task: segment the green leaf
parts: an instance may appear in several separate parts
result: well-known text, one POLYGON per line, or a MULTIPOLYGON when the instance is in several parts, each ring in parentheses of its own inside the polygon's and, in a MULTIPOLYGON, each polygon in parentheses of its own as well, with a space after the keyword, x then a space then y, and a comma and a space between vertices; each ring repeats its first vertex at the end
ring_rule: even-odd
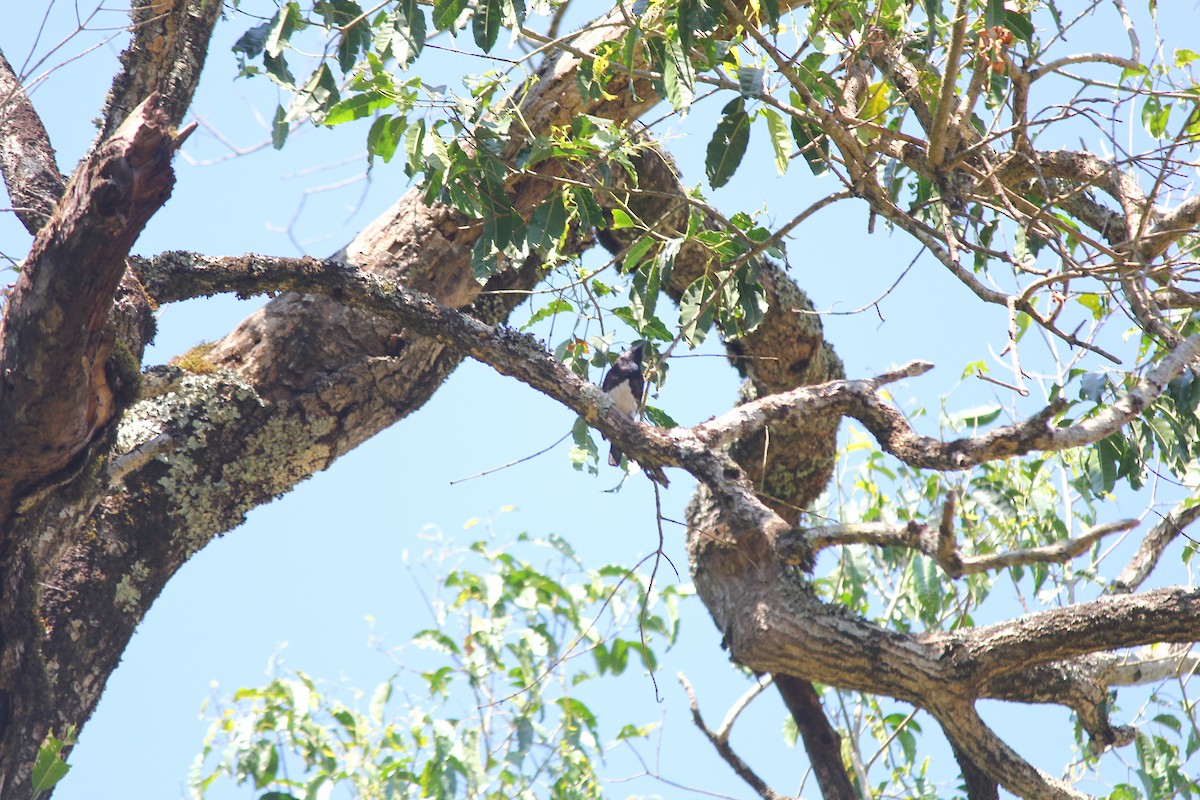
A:
POLYGON ((406 66, 415 60, 423 48, 426 37, 427 24, 424 9, 418 4, 418 0, 401 0, 399 6, 391 12, 393 30, 398 34, 398 39, 393 39, 391 45, 393 54, 400 64, 406 66))
POLYGON ((632 272, 638 267, 643 259, 655 243, 655 239, 649 235, 646 235, 637 240, 628 250, 623 260, 622 268, 624 272, 632 272))
POLYGON ((765 71, 762 67, 743 66, 738 68, 738 76, 740 91, 743 97, 748 98, 757 98, 761 96, 763 87, 763 78, 765 71))
POLYGON ((339 98, 337 82, 327 64, 322 63, 316 70, 294 98, 284 119, 289 122, 308 117, 316 125, 322 123, 326 115, 339 98))
POLYGON ((659 48, 661 54, 659 66, 662 74, 662 82, 665 95, 675 111, 685 113, 690 106, 694 96, 694 86, 695 74, 686 52, 678 41, 671 39, 657 41, 659 48))
POLYGON ((1145 100, 1141 116, 1143 125, 1150 135, 1158 139, 1164 138, 1170 114, 1172 104, 1165 104, 1156 96, 1150 96, 1145 100))
POLYGON ((279 150, 283 148, 290 130, 286 112, 281 105, 277 105, 276 112, 273 119, 271 131, 273 148, 279 150))
POLYGON ((779 175, 783 175, 787 170, 793 150, 793 140, 787 124, 780 113, 771 107, 763 107, 758 113, 766 119, 774 154, 776 170, 779 175))
POLYGON ((290 2, 278 9, 271 21, 269 30, 264 43, 265 54, 277 59, 288 45, 291 36, 302 24, 302 16, 298 4, 294 2, 290 2))
POLYGON ((1200 58, 1200 54, 1192 50, 1184 48, 1175 49, 1174 57, 1175 67, 1183 67, 1200 58))
POLYGON ((500 270, 498 259, 499 249, 496 243, 496 236, 494 223, 485 223, 483 231, 473 247, 471 264, 473 276, 480 285, 485 284, 489 278, 500 270))
POLYGON ((333 27, 341 27, 342 31, 337 50, 339 67, 344 75, 349 74, 358 61, 359 54, 368 50, 372 39, 372 28, 363 16, 363 11, 357 3, 339 0, 336 5, 338 11, 333 27))
POLYGON ((680 41, 685 49, 689 48, 695 33, 707 33, 713 30, 722 17, 720 10, 721 3, 717 0, 679 0, 675 3, 680 41))
MULTIPOLYGON (((828 171, 830 154, 828 138, 818 125, 793 116, 790 120, 790 125, 797 149, 805 160, 813 174, 818 176, 828 171)), ((798 101, 798 97, 793 97, 793 102, 798 101)))
POLYGON ((489 52, 497 40, 503 15, 503 0, 479 0, 472 19, 472 31, 476 44, 485 52, 489 52))
POLYGON ((603 228, 605 224, 605 217, 590 188, 572 186, 570 190, 574 200, 574 206, 580 221, 580 227, 585 230, 599 228, 603 228))
POLYGON ((619 208, 612 209, 612 223, 608 226, 612 230, 619 230, 636 227, 636 223, 626 212, 619 208))
POLYGON ((719 188, 728 182, 739 165, 746 151, 749 140, 750 119, 745 110, 745 100, 739 96, 723 109, 723 115, 708 146, 705 165, 710 184, 714 188, 719 188))
MULTIPOLYGON (((505 22, 507 24, 516 27, 524 24, 526 17, 526 9, 525 0, 504 0, 505 22)), ((549 15, 549 9, 546 9, 543 13, 549 15)))
POLYGON ((406 173, 411 176, 420 170, 423 163, 423 143, 425 135, 425 122, 424 118, 419 118, 408 127, 405 138, 405 153, 407 161, 406 173))
POLYGON ((572 313, 576 310, 569 302, 560 298, 555 298, 545 306, 537 310, 530 318, 528 322, 521 326, 521 330, 526 330, 543 320, 560 313, 572 313))
POLYGON ((1035 30, 1031 20, 1029 14, 1010 10, 1006 10, 1004 17, 1003 26, 1014 33, 1016 37, 1028 43, 1032 43, 1035 30))
POLYGON ((62 759, 61 752, 70 742, 73 736, 69 733, 65 740, 60 740, 51 735, 47 735, 37 754, 32 774, 32 789, 34 797, 49 791, 62 780, 71 767, 62 759))
POLYGON ((1004 0, 987 0, 985 9, 984 22, 985 26, 990 28, 1001 25, 1006 13, 1004 0))
POLYGON ((678 423, 669 415, 659 408, 649 405, 645 405, 644 411, 647 418, 654 426, 666 428, 678 427, 678 423))
POLYGON ((340 101, 333 106, 323 120, 323 125, 332 126, 369 116, 375 112, 391 106, 394 100, 375 91, 360 93, 340 101))
POLYGON ((1036 261, 1035 255, 1031 253, 1028 241, 1028 231, 1026 227, 1022 226, 1016 228, 1014 235, 1013 257, 1016 262, 1025 267, 1032 267, 1036 261))
POLYGON ((468 4, 468 0, 434 0, 433 9, 433 20, 435 28, 440 31, 452 30, 468 4))
POLYGON ((798 726, 794 718, 790 714, 785 716, 782 731, 784 743, 791 748, 795 747, 799 738, 799 733, 798 726))
POLYGON ((656 261, 656 267, 660 274, 661 284, 668 284, 675 261, 684 241, 684 238, 672 238, 662 243, 656 261))
POLYGON ((407 122, 404 117, 394 117, 390 115, 382 115, 375 120, 368 134, 367 140, 368 152, 381 158, 385 163, 390 161, 396 151, 402 134, 406 127, 407 122))
POLYGON ((296 80, 289 70, 286 60, 282 55, 273 56, 269 53, 263 52, 263 62, 268 76, 271 80, 289 91, 296 91, 296 80))
POLYGON ((663 275, 659 258, 652 261, 648 260, 639 265, 631 282, 629 307, 634 325, 639 332, 655 319, 654 314, 663 279, 663 275))
POLYGON ((599 458, 598 448, 584 419, 578 418, 572 429, 572 433, 574 444, 569 453, 569 459, 574 469, 581 472, 586 466, 593 475, 599 471, 595 467, 599 458))
POLYGON ((556 247, 566 231, 567 219, 567 211, 562 192, 556 192, 551 200, 539 206, 533 215, 528 228, 528 241, 530 246, 538 248, 544 251, 551 251, 556 247))
POLYGON ((680 333, 684 341, 692 347, 698 346, 712 326, 714 319, 714 312, 710 303, 714 290, 713 283, 707 275, 695 280, 685 291, 680 301, 680 333))

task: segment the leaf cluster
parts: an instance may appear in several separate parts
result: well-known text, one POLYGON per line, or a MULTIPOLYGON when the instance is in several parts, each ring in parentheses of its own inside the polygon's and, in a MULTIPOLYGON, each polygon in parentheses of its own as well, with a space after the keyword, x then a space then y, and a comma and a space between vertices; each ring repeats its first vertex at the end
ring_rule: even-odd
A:
MULTIPOLYGON (((357 797, 488 798, 599 798, 603 794, 596 770, 604 755, 606 734, 616 742, 645 738, 654 726, 602 722, 592 708, 589 687, 599 676, 618 676, 635 664, 653 670, 657 647, 671 647, 679 631, 678 603, 690 590, 672 586, 651 589, 641 575, 616 566, 585 571, 567 543, 558 537, 535 541, 523 536, 520 544, 500 549, 480 540, 455 556, 460 563, 440 577, 433 607, 437 626, 415 634, 412 646, 424 651, 426 665, 415 676, 426 691, 423 698, 404 693, 398 675, 376 686, 364 711, 300 671, 281 676, 262 687, 239 689, 221 710, 191 773, 192 796, 202 797, 224 778, 251 787, 260 800, 315 800, 348 789, 357 797), (550 562, 542 568, 515 554, 519 549, 550 562)), ((422 660, 418 654, 406 653, 406 664, 422 660)))

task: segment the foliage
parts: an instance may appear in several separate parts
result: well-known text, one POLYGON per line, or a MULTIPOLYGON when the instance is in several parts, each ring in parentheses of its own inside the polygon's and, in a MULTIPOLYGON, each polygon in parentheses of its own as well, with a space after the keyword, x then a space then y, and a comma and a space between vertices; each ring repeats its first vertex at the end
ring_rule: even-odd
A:
MULTIPOLYGON (((675 346, 696 347, 713 330, 732 343, 758 330, 768 309, 761 273, 764 256, 785 261, 790 231, 827 202, 860 197, 891 232, 907 232, 978 301, 1004 306, 1010 319, 1005 364, 970 364, 965 372, 1015 390, 1011 421, 1034 412, 1027 381, 1035 382, 1057 429, 1095 421, 1141 384, 1145 365, 1158 363, 1195 332, 1195 298, 1179 288, 1196 266, 1194 229, 1150 256, 1105 226, 1115 207, 1160 197, 1123 197, 1091 174, 1109 165, 1024 170, 1031 156, 1100 130, 1135 115, 1149 138, 1143 150, 1122 146, 1121 169, 1157 176, 1153 192, 1179 178, 1200 134, 1193 50, 1177 49, 1159 62, 1106 54, 1062 55, 1075 27, 1095 9, 1073 18, 1055 2, 811 2, 794 11, 773 0, 737 5, 706 0, 640 0, 613 26, 621 30, 578 57, 577 91, 595 104, 652 90, 681 121, 707 100, 717 104, 703 162, 709 189, 718 190, 755 159, 783 176, 800 157, 810 172, 844 186, 780 226, 761 213, 718 214, 699 186, 687 194, 686 226, 661 230, 638 212, 639 162, 657 143, 629 133, 624 120, 583 113, 545 132, 526 130, 525 105, 541 78, 521 55, 506 69, 467 78, 463 91, 428 87, 409 73, 433 31, 469 35, 483 53, 495 52, 504 32, 554 51, 560 41, 531 32, 527 15, 550 13, 554 4, 499 0, 438 0, 431 6, 398 2, 366 13, 352 3, 283 6, 236 47, 246 76, 261 71, 294 94, 280 124, 304 118, 327 126, 374 118, 366 136, 370 157, 388 163, 401 152, 406 175, 418 179, 426 201, 446 203, 480 226, 471 264, 479 282, 534 255, 550 270, 551 297, 534 309, 529 325, 564 318, 571 330, 556 341, 555 355, 582 375, 611 363, 616 320, 655 345, 658 381, 675 346), (327 53, 304 81, 293 78, 286 60, 306 26, 319 29, 327 53), (712 261, 677 294, 678 318, 668 319, 662 302, 681 255, 699 247, 712 261), (602 268, 584 264, 574 242, 593 234, 626 242, 602 268), (1032 86, 1063 98, 1103 89, 1106 98, 1030 108, 1032 86), (514 186, 541 185, 539 200, 519 209, 514 186), (770 150, 751 150, 755 127, 764 133, 770 150), (1030 330, 1044 336, 1044 349, 1030 344, 1030 330), (616 280, 597 277, 609 265, 616 280)), ((853 429, 835 499, 815 503, 806 520, 936 526, 949 501, 969 558, 1021 552, 1069 539, 1105 521, 1106 502, 1169 483, 1176 514, 1195 505, 1200 382, 1188 367, 1130 423, 1088 447, 985 463, 961 476, 896 464, 871 437, 853 429)), ((1028 562, 947 581, 933 558, 909 549, 850 544, 813 581, 820 597, 898 632, 970 629, 999 584, 1009 583, 1023 608, 1051 607, 1112 590, 1111 551, 1097 542, 1081 561, 1028 562)), ((921 723, 872 696, 834 690, 841 702, 861 790, 932 797, 924 766, 914 770, 921 723), (870 784, 859 748, 868 738, 878 745, 889 775, 870 784)), ((1158 735, 1136 738, 1140 790, 1122 782, 1112 796, 1190 796, 1196 787, 1180 766, 1197 748, 1194 710, 1183 701, 1155 718, 1178 736, 1190 725, 1184 749, 1158 735)), ((941 433, 973 435, 997 423, 1006 407, 990 405, 941 417, 941 433)), ((597 447, 582 419, 573 432, 572 463, 595 470, 597 447)), ((594 642, 600 670, 633 644, 594 642)), ((485 767, 455 768, 473 787, 487 784, 485 767)), ((464 658, 456 640, 429 634, 454 658, 464 658)), ((659 409, 649 409, 656 424, 674 424, 659 409)))
POLYGON ((587 798, 603 796, 596 769, 604 757, 606 736, 615 743, 647 737, 654 725, 618 724, 592 709, 596 680, 617 677, 634 665, 653 670, 656 664, 655 647, 671 647, 678 633, 678 602, 690 593, 683 586, 650 587, 642 575, 614 565, 586 571, 563 539, 532 540, 522 536, 518 545, 501 547, 477 540, 464 551, 431 552, 448 571, 440 576, 432 608, 436 626, 416 634, 412 641, 428 658, 406 651, 405 669, 424 659, 425 669, 383 681, 371 694, 365 710, 346 704, 300 671, 276 678, 264 687, 239 689, 214 723, 190 780, 194 796, 203 797, 223 776, 252 787, 261 800, 328 797, 343 786, 358 797, 587 798), (548 562, 539 567, 517 554, 548 562))
POLYGON ((37 759, 33 766, 32 785, 36 798, 43 797, 66 776, 71 767, 65 762, 63 750, 74 745, 75 741, 74 731, 69 729, 62 740, 49 733, 39 749, 37 759))

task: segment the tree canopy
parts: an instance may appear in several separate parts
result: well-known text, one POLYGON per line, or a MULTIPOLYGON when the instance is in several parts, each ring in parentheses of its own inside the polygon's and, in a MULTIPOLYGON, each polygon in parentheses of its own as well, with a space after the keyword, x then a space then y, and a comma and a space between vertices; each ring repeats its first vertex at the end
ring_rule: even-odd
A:
MULTIPOLYGON (((923 2, 632 0, 589 20, 568 3, 485 0, 277 3, 176 0, 133 8, 124 52, 90 150, 66 175, 35 107, 34 73, 0 58, 0 163, 15 216, 33 238, 4 297, 0 359, 0 795, 37 798, 61 777, 72 734, 86 723, 137 625, 177 571, 219 534, 428 402, 461 360, 470 357, 577 414, 570 464, 599 472, 598 433, 625 452, 626 481, 650 481, 657 499, 695 484, 684 520, 646 516, 651 538, 685 540, 692 582, 731 660, 780 694, 821 796, 1191 797, 1200 787, 1185 767, 1200 743, 1189 687, 1200 630, 1200 595, 1189 587, 1200 424, 1194 286, 1200 199, 1194 188, 1200 116, 1194 52, 1159 23, 1157 2, 1130 9, 1123 0, 1066 8, 1050 0, 923 2), (134 250, 139 237, 171 196, 194 92, 210 56, 236 59, 241 77, 278 86, 269 140, 286 155, 297 128, 353 127, 365 141, 369 174, 404 175, 412 187, 333 256, 134 250), (815 265, 803 256, 835 206, 856 216, 858 232, 886 238, 884 292, 854 313, 882 316, 888 295, 912 273, 938 276, 913 325, 930 341, 968 337, 997 318, 994 356, 949 365, 980 403, 965 407, 920 392, 931 364, 879 337, 875 364, 844 363, 807 280, 847 293, 868 273, 851 259, 815 265), (716 338, 743 386, 734 408, 705 407, 706 422, 681 426, 650 394, 637 420, 623 416, 597 385, 625 343, 645 341, 648 385, 664 387, 672 361, 716 338), (273 298, 222 337, 159 365, 145 360, 160 306, 220 294, 273 298), (1078 757, 1052 775, 979 716, 985 701, 1069 708, 1078 757), (670 152, 674 129, 706 144, 693 175, 670 152), (431 84, 432 64, 453 54, 474 66, 461 83, 431 84), (766 188, 750 207, 726 207, 720 189, 744 179, 766 188), (231 55, 209 52, 222 13, 240 31, 231 55), (952 762, 931 779, 923 763, 944 736, 952 762), (969 308, 962 324, 942 310, 969 308)), ((481 712, 453 717, 411 708, 406 729, 387 714, 393 684, 383 684, 364 716, 329 699, 303 674, 241 692, 216 726, 193 784, 198 792, 223 773, 252 782, 261 798, 323 797, 342 781, 360 795, 590 797, 600 792, 598 724, 569 687, 656 660, 656 648, 673 640, 679 589, 657 568, 584 566, 562 539, 549 539, 563 566, 549 569, 505 548, 474 547, 483 564, 442 577, 453 599, 421 640, 448 660, 421 675, 434 698, 465 682, 481 712), (581 645, 596 662, 590 672, 563 662, 581 645), (637 627, 599 635, 597 620, 637 627)), ((728 740, 736 714, 714 730, 695 715, 718 756, 760 797, 783 797, 728 740)), ((620 728, 622 742, 646 735, 637 725, 620 728)))

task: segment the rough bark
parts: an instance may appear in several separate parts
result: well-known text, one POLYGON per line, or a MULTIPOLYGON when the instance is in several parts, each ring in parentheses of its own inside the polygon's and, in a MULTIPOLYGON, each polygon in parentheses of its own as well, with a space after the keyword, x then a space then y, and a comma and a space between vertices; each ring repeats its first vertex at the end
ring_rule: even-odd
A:
POLYGON ((36 234, 53 212, 65 189, 66 182, 59 170, 48 134, 7 59, 0 52, 0 145, 0 163, 16 215, 31 234, 36 234))
POLYGON ((30 485, 65 469, 128 404, 136 384, 136 356, 118 352, 113 364, 115 331, 107 322, 116 291, 125 271, 125 258, 147 221, 168 199, 175 180, 170 161, 177 144, 156 95, 151 95, 76 172, 57 208, 36 237, 12 291, 0 330, 5 373, 0 385, 0 428, 5 434, 0 446, 0 460, 7 466, 0 482, 0 519, 5 519, 17 496, 27 491, 30 485))
MULTIPOLYGON (((48 138, 24 94, 10 87, 6 99, 0 163, 10 193, 34 204, 26 223, 38 234, 8 299, 0 334, 0 465, 0 771, 0 797, 29 797, 31 770, 38 748, 48 734, 62 736, 86 722, 128 639, 115 643, 107 638, 105 609, 136 594, 129 577, 147 570, 146 564, 122 560, 126 550, 119 541, 93 562, 81 561, 77 547, 94 533, 90 516, 110 499, 106 464, 122 414, 138 394, 141 351, 154 332, 149 303, 139 283, 125 272, 125 259, 146 222, 167 201, 174 181, 170 158, 187 132, 177 133, 200 73, 221 4, 200 0, 140 5, 134 12, 136 28, 101 136, 60 193, 48 138), (118 576, 112 583, 94 579, 101 574, 118 576)), ((0 65, 0 82, 14 82, 12 70, 0 65)))
MULTIPOLYGON (((26 219, 39 236, 5 313, 0 391, 0 518, 4 523, 0 614, 0 795, 26 797, 32 757, 45 735, 86 721, 133 631, 171 576, 193 553, 267 502, 424 403, 465 355, 473 356, 574 408, 643 464, 684 468, 702 482, 689 513, 689 548, 697 587, 736 662, 777 676, 829 797, 851 797, 834 730, 814 713, 813 682, 896 697, 932 712, 951 739, 973 797, 994 797, 996 784, 1025 797, 1074 797, 1074 793, 1032 768, 983 725, 972 706, 980 696, 1066 704, 1077 710, 1099 747, 1128 738, 1098 710, 1112 677, 1096 658, 1109 649, 1200 638, 1199 595, 1176 589, 1109 597, 969 631, 906 635, 869 623, 815 597, 802 569, 812 557, 794 521, 828 483, 841 416, 858 417, 890 453, 915 466, 952 470, 1037 449, 1059 449, 1098 440, 1136 416, 1195 356, 1200 338, 1183 342, 1120 401, 1084 424, 1051 429, 1054 406, 1022 423, 952 443, 920 437, 875 392, 887 379, 848 381, 806 297, 780 266, 758 262, 771 309, 757 331, 729 345, 732 362, 748 380, 743 407, 693 430, 652 431, 608 411, 603 395, 552 360, 536 342, 499 327, 521 295, 480 293, 484 289, 529 289, 542 277, 538 260, 512 265, 480 288, 469 268, 478 223, 408 194, 329 262, 246 258, 217 260, 177 253, 135 263, 151 296, 164 302, 214 291, 287 291, 187 366, 151 368, 132 407, 141 347, 148 335, 142 286, 124 267, 136 234, 170 191, 170 152, 197 78, 220 4, 198 0, 135 10, 134 42, 114 85, 99 142, 55 202, 52 152, 22 94, 10 92, 0 151, 6 181, 51 220, 26 219)), ((983 146, 961 114, 949 117, 953 135, 937 134, 937 158, 900 139, 859 140, 856 114, 869 67, 866 58, 848 74, 839 106, 828 110, 796 88, 843 155, 853 188, 876 212, 911 231, 986 303, 1008 301, 957 265, 954 242, 902 215, 876 181, 874 158, 887 151, 921 174, 944 182, 994 160, 996 179, 1013 185, 1046 175, 1110 193, 1122 211, 1092 214, 1108 254, 1135 237, 1144 198, 1120 171, 1075 154, 1035 153, 1024 147, 1007 160, 983 146)), ((618 74, 606 99, 584 104, 573 76, 582 56, 622 27, 600 25, 576 37, 542 68, 534 92, 519 98, 524 122, 537 132, 582 113, 633 120, 655 102, 648 83, 618 74)), ((639 187, 611 186, 613 192, 661 231, 681 231, 689 213, 684 189, 667 157, 649 150, 638 161, 639 187)), ((881 47, 866 54, 908 100, 920 125, 937 127, 900 49, 881 47)), ((1194 223, 1200 204, 1186 203, 1148 228, 1135 255, 1149 259, 1194 223)), ((547 162, 540 173, 516 175, 509 187, 517 210, 526 214, 548 193, 557 166, 547 162)), ((677 259, 668 293, 676 297, 711 265, 706 251, 688 246, 677 259)), ((630 243, 615 231, 603 243, 617 252, 630 243)))

